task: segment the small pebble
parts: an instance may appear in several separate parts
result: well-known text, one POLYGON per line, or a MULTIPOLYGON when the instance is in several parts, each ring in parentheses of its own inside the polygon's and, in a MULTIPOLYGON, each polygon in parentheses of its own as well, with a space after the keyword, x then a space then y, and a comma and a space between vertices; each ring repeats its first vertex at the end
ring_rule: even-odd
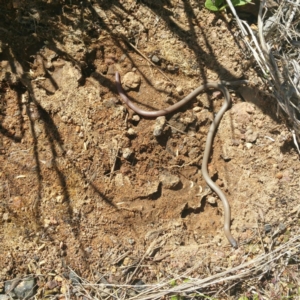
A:
POLYGON ((136 134, 135 130, 133 128, 129 128, 127 131, 127 134, 130 136, 135 136, 136 134))
POLYGON ((130 158, 133 153, 133 151, 129 148, 125 148, 124 150, 123 148, 123 153, 122 154, 123 158, 128 159, 130 158))
POLYGON ((116 71, 115 65, 109 65, 108 69, 107 70, 107 75, 114 75, 116 71))
POLYGON ((163 130, 166 124, 166 118, 165 116, 161 116, 156 119, 155 126, 153 131, 153 135, 157 137, 162 135, 163 130))
POLYGON ((265 226, 264 224, 264 229, 266 233, 270 232, 272 230, 272 226, 270 224, 266 224, 265 226))
POLYGON ((64 116, 61 117, 62 120, 65 124, 68 120, 68 117, 64 115, 64 116))
POLYGON ((131 89, 135 89, 140 85, 141 81, 141 79, 139 75, 134 72, 129 72, 125 74, 123 78, 123 84, 127 87, 131 89))
POLYGON ((245 145, 247 149, 251 149, 253 146, 253 144, 251 143, 245 143, 245 145))
POLYGON ((135 243, 135 240, 131 238, 129 238, 128 241, 129 244, 132 245, 135 243))
POLYGON ((180 96, 184 94, 183 92, 183 88, 181 86, 177 86, 176 89, 177 92, 180 96))
POLYGON ((282 179, 283 175, 283 173, 281 172, 279 172, 274 176, 278 179, 282 179))
POLYGON ((169 64, 168 66, 167 64, 167 70, 171 72, 172 72, 176 71, 176 67, 174 67, 174 66, 169 64))
POLYGON ((248 130, 245 134, 245 136, 246 142, 253 143, 257 140, 258 136, 259 135, 255 132, 252 132, 252 130, 248 130))
POLYGON ((207 202, 213 205, 217 203, 217 202, 216 198, 212 196, 208 196, 206 200, 207 202))
POLYGON ((201 107, 197 106, 193 108, 193 111, 196 112, 200 112, 201 111, 201 107))
POLYGON ((71 270, 69 274, 69 278, 73 284, 77 284, 81 283, 81 279, 79 277, 75 272, 71 270))
POLYGON ((7 213, 3 213, 2 219, 4 220, 2 221, 10 221, 10 218, 9 213, 5 212, 7 213))
POLYGON ((126 55, 124 54, 120 57, 119 62, 123 62, 126 58, 126 55))
POLYGON ((156 63, 156 64, 160 62, 160 60, 158 56, 154 55, 153 55, 151 59, 152 61, 152 62, 156 63))
POLYGON ((164 187, 168 189, 172 189, 176 187, 180 182, 180 178, 179 177, 168 172, 164 172, 166 173, 160 174, 159 178, 164 187))
POLYGON ((140 121, 140 116, 138 115, 133 115, 132 118, 132 120, 137 122, 140 121))

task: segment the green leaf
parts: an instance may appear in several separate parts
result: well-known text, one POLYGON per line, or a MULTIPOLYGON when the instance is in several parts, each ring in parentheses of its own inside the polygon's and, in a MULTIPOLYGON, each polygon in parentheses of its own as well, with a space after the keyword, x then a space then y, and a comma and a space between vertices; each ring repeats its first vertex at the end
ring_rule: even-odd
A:
POLYGON ((218 7, 215 6, 211 0, 206 0, 205 5, 206 8, 212 11, 217 11, 219 10, 218 7))
POLYGON ((258 294, 254 294, 253 296, 253 300, 259 300, 258 294))
POLYGON ((205 5, 206 8, 212 11, 218 11, 223 10, 227 5, 225 4, 224 6, 224 0, 206 0, 205 5))
POLYGON ((173 278, 170 282, 170 284, 172 287, 176 286, 176 280, 174 279, 173 278))
MULTIPOLYGON (((220 11, 224 9, 228 6, 226 2, 226 0, 206 0, 205 5, 206 8, 212 11, 220 11)), ((251 0, 231 0, 233 6, 240 6, 245 5, 251 2, 251 0)))
POLYGON ((233 5, 236 6, 242 6, 247 4, 251 2, 251 0, 231 0, 233 5))

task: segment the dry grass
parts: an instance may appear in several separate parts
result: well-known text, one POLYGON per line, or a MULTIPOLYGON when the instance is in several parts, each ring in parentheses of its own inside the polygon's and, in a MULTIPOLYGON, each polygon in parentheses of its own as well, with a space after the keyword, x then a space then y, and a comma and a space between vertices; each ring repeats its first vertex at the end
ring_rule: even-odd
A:
POLYGON ((65 295, 66 299, 71 299, 74 293, 85 297, 88 299, 122 299, 141 300, 168 299, 173 295, 179 296, 172 299, 219 299, 230 298, 229 294, 229 290, 237 295, 239 291, 235 288, 240 286, 245 299, 252 299, 252 295, 257 295, 257 299, 298 299, 300 296, 299 286, 300 280, 298 273, 298 265, 300 257, 300 235, 296 235, 287 242, 281 245, 269 253, 266 253, 237 266, 205 278, 191 278, 185 274, 166 279, 156 284, 138 286, 125 284, 93 283, 80 278, 80 283, 70 288, 72 293, 65 295))
MULTIPOLYGON (((300 136, 300 30, 300 0, 284 0, 279 2, 279 6, 271 11, 267 8, 266 1, 261 1, 258 19, 258 39, 257 33, 253 31, 247 23, 239 19, 236 14, 233 6, 229 5, 236 18, 237 24, 239 26, 243 40, 259 66, 262 76, 269 90, 287 116, 291 128, 299 140, 300 136)), ((299 151, 296 139, 293 140, 299 153, 299 151)))

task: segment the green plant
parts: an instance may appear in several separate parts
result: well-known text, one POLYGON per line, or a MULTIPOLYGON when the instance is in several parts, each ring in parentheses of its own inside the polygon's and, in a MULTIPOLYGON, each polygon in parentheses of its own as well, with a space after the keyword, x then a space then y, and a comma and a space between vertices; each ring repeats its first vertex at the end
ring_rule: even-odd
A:
MULTIPOLYGON (((212 11, 220 11, 225 9, 228 5, 226 1, 227 0, 206 0, 205 5, 206 8, 212 11)), ((245 5, 251 2, 251 0, 231 0, 233 6, 240 6, 245 5)))

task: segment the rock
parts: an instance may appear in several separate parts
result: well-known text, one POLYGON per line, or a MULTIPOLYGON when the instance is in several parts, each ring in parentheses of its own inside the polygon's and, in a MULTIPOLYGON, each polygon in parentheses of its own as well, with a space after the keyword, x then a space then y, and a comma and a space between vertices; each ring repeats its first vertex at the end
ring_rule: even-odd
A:
POLYGON ((131 238, 129 238, 128 241, 129 244, 131 245, 135 244, 135 240, 131 238))
POLYGON ((160 62, 160 58, 158 56, 154 55, 151 57, 152 62, 158 64, 160 62))
POLYGON ((139 75, 134 72, 129 72, 125 74, 123 78, 123 84, 129 88, 131 89, 135 89, 140 85, 141 81, 141 79, 139 75))
POLYGON ((270 224, 266 224, 264 227, 265 232, 267 233, 271 231, 272 230, 272 226, 270 224))
POLYGON ((252 131, 253 130, 248 130, 245 134, 245 138, 246 142, 253 143, 257 140, 258 136, 258 134, 257 133, 252 131))
POLYGON ((251 143, 245 143, 245 145, 247 149, 251 149, 253 146, 253 144, 251 143))
POLYGON ((5 292, 10 294, 13 298, 15 294, 15 296, 20 299, 27 299, 33 297, 36 291, 36 281, 34 278, 30 277, 27 278, 22 280, 15 286, 11 292, 9 292, 11 288, 12 284, 14 284, 15 280, 17 280, 18 279, 7 281, 5 284, 5 292))
POLYGON ((122 154, 123 158, 128 159, 132 156, 133 152, 130 148, 124 148, 122 152, 123 152, 122 154))
POLYGON ((80 278, 75 272, 71 270, 69 274, 69 278, 73 284, 77 284, 81 283, 81 279, 80 278))
POLYGON ((132 121, 139 122, 140 120, 140 116, 138 115, 133 115, 132 117, 132 121))
POLYGON ((216 198, 212 196, 208 196, 206 200, 207 202, 213 205, 217 203, 217 202, 216 198))
POLYGON ((172 189, 174 188, 181 182, 179 177, 168 172, 167 172, 160 174, 159 178, 164 187, 168 189, 172 189))
POLYGON ((201 107, 197 106, 196 105, 193 109, 194 112, 200 112, 201 111, 201 107))
POLYGON ((134 129, 133 128, 129 128, 127 132, 128 136, 136 136, 136 133, 134 129))
POLYGON ((169 64, 168 66, 167 64, 167 70, 170 72, 174 72, 178 70, 178 67, 174 66, 169 64))
POLYGON ((55 280, 51 280, 47 282, 46 285, 46 289, 47 289, 51 290, 57 287, 58 285, 57 281, 55 280))
POLYGON ((161 117, 157 117, 154 128, 153 133, 153 135, 157 137, 157 136, 161 136, 162 133, 166 123, 166 117, 164 116, 159 116, 161 117))
POLYGON ((10 220, 10 218, 9 213, 3 213, 2 219, 4 220, 2 221, 6 221, 9 222, 10 220))
POLYGON ((159 183, 160 183, 157 179, 157 181, 148 182, 147 184, 143 185, 143 191, 140 192, 141 196, 146 197, 152 195, 158 191, 159 183))
POLYGON ((181 86, 177 86, 176 89, 177 93, 181 96, 184 94, 183 89, 181 86))
POLYGON ((109 65, 107 71, 107 75, 114 75, 116 71, 115 65, 109 65))
POLYGON ((138 280, 134 285, 134 286, 137 291, 141 291, 145 289, 144 285, 146 284, 141 280, 138 280))

